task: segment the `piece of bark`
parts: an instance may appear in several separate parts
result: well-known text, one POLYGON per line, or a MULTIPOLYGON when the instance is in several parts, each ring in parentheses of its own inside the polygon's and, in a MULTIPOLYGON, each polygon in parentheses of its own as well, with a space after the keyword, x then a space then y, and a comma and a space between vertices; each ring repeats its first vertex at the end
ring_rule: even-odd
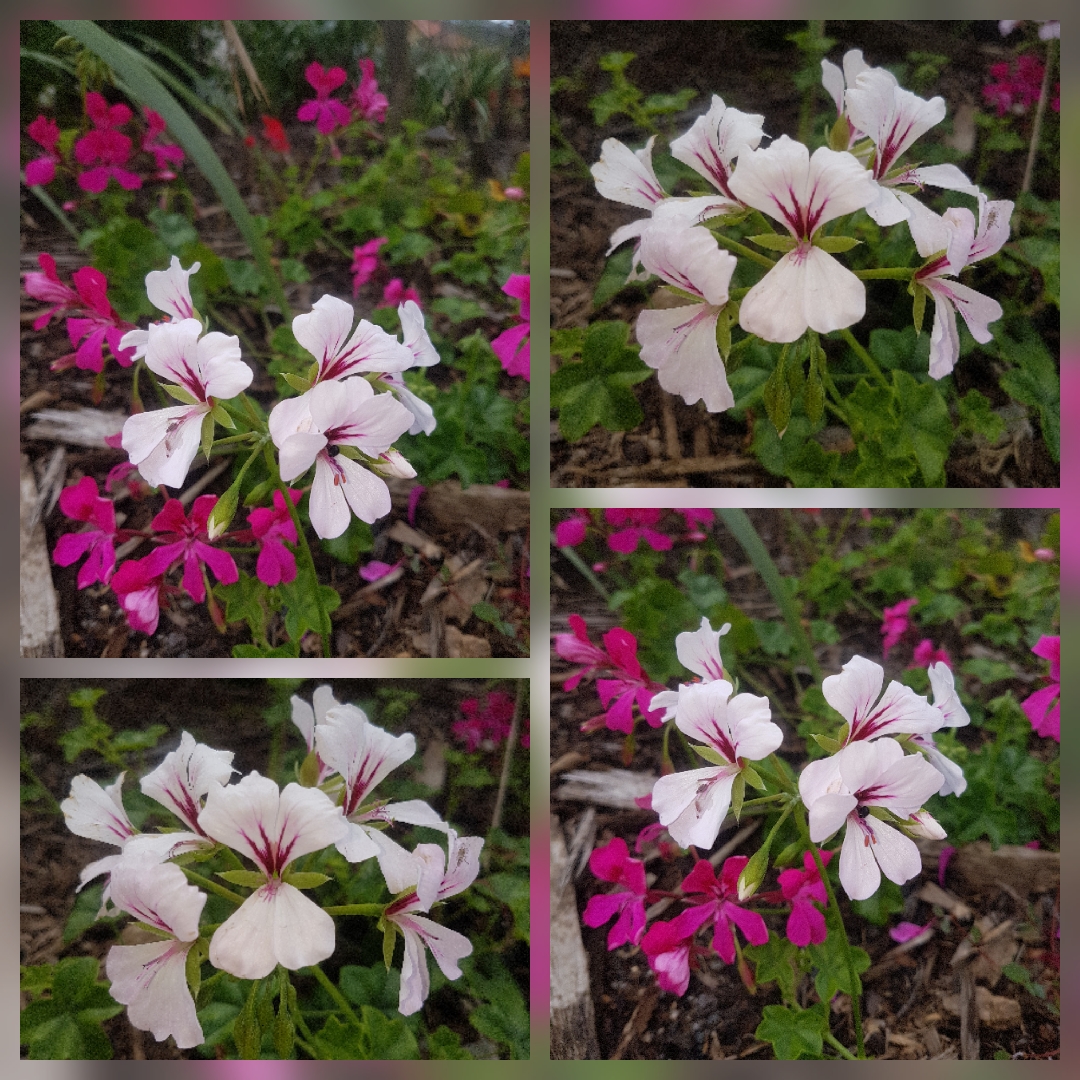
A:
POLYGON ((950 892, 943 889, 933 882, 925 882, 916 894, 919 899, 942 908, 950 914, 953 918, 962 923, 970 923, 973 917, 973 912, 970 907, 950 892))
POLYGON ((25 657, 64 657, 57 599, 51 576, 51 564, 44 528, 39 519, 29 528, 38 504, 37 489, 30 461, 24 454, 20 458, 20 656, 25 657))
POLYGON ((34 414, 35 423, 28 426, 24 433, 26 437, 94 448, 108 448, 104 438, 120 433, 127 418, 124 413, 104 412, 86 406, 75 410, 46 409, 34 414))
MULTIPOLYGON (((477 524, 493 535, 524 530, 529 525, 530 492, 489 485, 475 484, 463 489, 459 481, 444 481, 429 488, 423 495, 419 504, 421 513, 431 513, 442 526, 459 527, 477 524)), ((411 480, 392 480, 388 482, 396 509, 400 511, 406 509, 409 493, 416 482, 411 480)))
MULTIPOLYGON (((994 851, 988 842, 981 841, 958 848, 948 863, 947 875, 957 874, 975 889, 993 888, 1003 881, 1021 895, 1039 894, 1056 890, 1060 884, 1060 853, 1011 845, 1003 845, 994 851)), ((936 877, 940 852, 946 845, 947 841, 919 841, 919 846, 925 871, 936 877)))
POLYGON ((961 1060, 978 1060, 980 1056, 979 1017, 975 997, 975 982, 970 970, 965 968, 961 974, 958 1008, 961 1028, 961 1060))
POLYGON ((446 646, 446 655, 451 658, 488 658, 492 655, 490 642, 484 638, 462 633, 457 627, 446 623, 444 630, 444 638, 446 646))
POLYGON ((556 799, 574 800, 619 809, 641 809, 634 800, 651 793, 657 777, 647 773, 616 769, 604 770, 576 770, 565 773, 564 782, 554 793, 556 799))
POLYGON ((596 1029, 594 1007, 590 992, 588 962, 582 941, 575 892, 569 871, 569 858, 559 818, 552 816, 550 826, 550 872, 551 878, 550 921, 550 1057, 554 1060, 599 1060, 600 1052, 596 1029), (560 881, 564 887, 555 888, 560 881))
MULTIPOLYGON (((977 1025, 973 1028, 974 1018, 981 1024, 998 1029, 1019 1028, 1022 1021, 1022 1014, 1019 1002, 1012 998, 992 994, 985 986, 974 986, 974 980, 970 980, 970 985, 974 987, 969 1006, 969 1038, 968 1049, 962 1053, 966 1059, 974 1049, 974 1056, 978 1057, 978 1036, 977 1025), (970 1043, 970 1037, 973 1029, 975 1037, 975 1043, 970 1043)), ((964 1014, 962 1010, 964 1003, 963 989, 960 995, 947 995, 941 1000, 945 1009, 954 1014, 960 1013, 963 1037, 964 1014)))

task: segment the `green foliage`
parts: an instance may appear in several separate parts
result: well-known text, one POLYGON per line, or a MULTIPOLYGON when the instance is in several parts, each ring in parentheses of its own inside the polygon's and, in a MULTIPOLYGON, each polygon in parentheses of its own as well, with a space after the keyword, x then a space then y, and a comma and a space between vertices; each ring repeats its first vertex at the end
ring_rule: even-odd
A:
POLYGON ((34 998, 20 1013, 20 1043, 28 1047, 29 1059, 106 1060, 113 1057, 112 1046, 100 1024, 121 1012, 123 1007, 112 999, 105 983, 98 981, 99 961, 93 957, 64 958, 56 965, 20 969, 20 987, 34 998))
POLYGON ((630 388, 648 377, 650 371, 640 360, 637 348, 628 345, 629 327, 619 322, 601 322, 590 325, 582 343, 581 361, 565 363, 551 377, 551 399, 553 407, 559 410, 559 427, 567 441, 577 441, 599 423, 610 431, 628 430, 642 421, 641 408, 630 388))
POLYGON ((823 1036, 828 1030, 828 1005, 820 1002, 807 1009, 791 1008, 784 1005, 766 1005, 763 1011, 764 1018, 755 1031, 755 1038, 771 1043, 777 1060, 818 1059, 822 1058, 823 1036))

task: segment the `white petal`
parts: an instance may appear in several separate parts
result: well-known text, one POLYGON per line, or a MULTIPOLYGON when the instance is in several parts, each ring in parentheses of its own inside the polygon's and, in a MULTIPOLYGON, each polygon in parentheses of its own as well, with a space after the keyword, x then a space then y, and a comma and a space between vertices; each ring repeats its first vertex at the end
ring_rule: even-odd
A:
POLYGON ((206 395, 221 400, 229 400, 235 397, 249 386, 253 378, 253 371, 241 358, 238 337, 212 332, 203 336, 198 343, 198 354, 206 395))
POLYGON ((842 793, 825 793, 809 805, 808 812, 809 833, 812 841, 819 844, 825 841, 841 828, 851 812, 857 806, 857 800, 852 794, 842 793))
POLYGON ((126 852, 111 874, 110 889, 112 902, 118 907, 146 923, 170 934, 182 941, 194 941, 199 935, 199 922, 207 896, 196 887, 190 884, 180 867, 172 863, 156 863, 148 859, 131 858, 126 852))
POLYGON ((413 366, 428 367, 440 362, 440 356, 434 347, 426 330, 423 313, 415 301, 407 300, 399 306, 398 311, 402 329, 403 344, 413 354, 413 366))
POLYGON ((330 464, 326 453, 320 453, 316 459, 316 470, 310 493, 309 506, 309 517, 316 534, 323 539, 332 539, 342 534, 347 528, 352 516, 340 483, 340 476, 330 464))
POLYGON ((849 725, 854 725, 856 717, 866 716, 879 696, 884 678, 884 669, 874 662, 857 655, 843 666, 840 674, 827 677, 822 682, 822 692, 828 704, 842 715, 849 725))
POLYGON ((732 161, 743 151, 756 148, 761 141, 764 116, 744 113, 737 109, 727 108, 719 96, 714 95, 708 112, 697 118, 690 130, 669 145, 672 156, 690 166, 722 192, 727 193, 732 161))
POLYGON ((672 774, 658 779, 652 792, 652 805, 673 838, 684 848, 692 845, 706 849, 712 846, 730 806, 731 790, 737 768, 732 765, 721 768, 710 768, 672 774))
POLYGON ((822 85, 834 100, 837 108, 838 115, 843 113, 843 98, 845 87, 844 75, 840 67, 826 59, 821 59, 822 75, 822 85))
POLYGON ((894 77, 882 69, 868 69, 857 77, 854 87, 849 87, 846 93, 847 110, 852 123, 871 138, 878 150, 879 164, 875 166, 876 176, 884 176, 904 151, 920 136, 944 118, 946 111, 944 99, 939 96, 927 101, 898 86, 894 77))
MULTIPOLYGON (((408 430, 408 434, 415 435, 421 433, 429 434, 436 429, 437 423, 433 409, 428 403, 409 390, 399 373, 385 373, 379 381, 388 385, 396 398, 412 415, 412 423, 408 430)), ((411 474, 415 477, 415 471, 411 474)))
POLYGON ((960 700, 956 690, 954 676, 948 665, 940 661, 931 665, 927 670, 933 693, 933 706, 941 713, 942 719, 941 727, 954 727, 965 726, 970 723, 970 717, 960 700))
POLYGON ((970 333, 977 342, 984 344, 993 339, 988 324, 1002 318, 1003 310, 997 301, 964 285, 949 279, 939 278, 925 282, 933 294, 936 303, 940 297, 947 298, 964 319, 970 333))
POLYGON ((392 508, 389 490, 384 480, 359 464, 349 459, 342 457, 339 464, 344 473, 344 481, 341 485, 345 499, 352 510, 360 519, 370 524, 389 514, 392 508))
POLYGON ((172 1035, 178 1048, 185 1049, 200 1045, 205 1039, 196 1015, 195 1005, 186 980, 186 960, 190 945, 172 940, 129 946, 112 946, 106 959, 106 973, 111 983, 110 994, 117 1001, 128 1006, 128 1018, 133 1027, 151 1032, 156 1040, 162 1041, 172 1035))
POLYGON ((327 446, 327 438, 320 432, 299 432, 283 440, 279 450, 279 471, 284 482, 290 482, 305 473, 317 459, 319 455, 327 446))
POLYGON ((296 397, 283 399, 272 409, 268 419, 268 425, 271 437, 276 446, 280 448, 289 437, 298 433, 310 433, 314 427, 310 411, 311 391, 296 397))
POLYGON ((373 838, 382 834, 368 826, 349 821, 348 826, 348 831, 342 839, 338 841, 336 845, 337 849, 347 861, 354 863, 362 862, 369 858, 379 855, 380 849, 373 838))
POLYGON ((995 254, 1009 238, 1011 217, 1014 207, 1014 202, 1007 200, 988 201, 985 195, 978 192, 979 210, 979 230, 967 261, 971 263, 995 254))
POLYGON ((653 135, 642 150, 634 152, 614 138, 605 140, 601 148, 601 158, 591 168, 598 192, 606 198, 642 208, 649 209, 665 196, 655 175, 651 162, 652 146, 656 139, 653 135))
POLYGON ((903 757, 881 773, 875 783, 873 796, 866 799, 868 803, 882 806, 903 818, 919 810, 931 795, 939 792, 941 775, 936 768, 919 754, 912 754, 903 757))
POLYGON ((126 419, 122 433, 122 446, 147 483, 153 486, 163 485, 175 488, 181 487, 199 448, 203 418, 208 410, 205 405, 173 407, 134 415, 126 419))
POLYGON ((322 368, 341 351, 352 328, 355 310, 348 303, 330 295, 323 295, 314 305, 310 312, 296 316, 292 322, 293 333, 298 343, 316 358, 322 368))
POLYGON ((870 816, 863 821, 873 834, 876 842, 871 841, 870 848, 884 876, 900 886, 918 875, 922 872, 922 862, 918 847, 912 840, 894 828, 870 816))
POLYGON ((732 254, 720 248, 714 236, 705 227, 682 228, 665 225, 661 227, 651 226, 643 232, 639 254, 641 262, 650 273, 657 274, 670 284, 691 293, 713 307, 723 306, 728 301, 728 288, 738 261, 732 254))
POLYGON ((188 270, 182 268, 179 258, 173 254, 168 270, 162 271, 151 271, 146 275, 145 282, 148 298, 155 307, 170 314, 174 320, 182 320, 192 318, 194 314, 190 291, 189 276, 200 269, 201 264, 195 261, 188 270))
POLYGON ((190 318, 175 322, 149 324, 145 364, 155 373, 169 382, 182 385, 198 395, 195 389, 203 386, 198 357, 198 340, 204 328, 199 320, 190 318))
POLYGON ((77 835, 122 847, 128 839, 137 833, 129 819, 121 801, 120 792, 125 773, 122 772, 114 783, 105 789, 90 778, 80 773, 71 781, 70 796, 60 804, 68 829, 77 835))
POLYGON ((449 825, 439 817, 438 813, 427 803, 418 799, 394 803, 389 803, 379 809, 380 817, 395 822, 429 827, 445 833, 449 830, 449 825))
POLYGON ((654 695, 650 702, 650 711, 656 711, 663 710, 662 723, 665 723, 676 716, 680 691, 664 690, 654 695))
POLYGON ((734 406, 734 398, 727 381, 725 368, 716 343, 717 309, 700 303, 673 308, 641 311, 637 320, 636 335, 641 347, 641 359, 650 367, 658 371, 659 384, 667 392, 681 396, 688 405, 703 400, 708 412, 721 412, 734 406))
POLYGON ((799 792, 803 802, 809 809, 820 798, 826 794, 849 793, 842 780, 836 754, 830 757, 817 759, 807 764, 799 778, 799 792))
POLYGON ((956 321, 956 312, 949 298, 948 290, 939 288, 939 279, 926 279, 923 283, 930 291, 935 303, 935 311, 930 340, 929 365, 929 375, 935 379, 941 379, 952 372, 959 357, 959 337, 956 321))
POLYGON ((278 963, 291 970, 319 963, 333 953, 335 946, 335 925, 332 917, 291 885, 275 880, 257 890, 218 928, 210 942, 209 958, 213 965, 243 979, 258 979, 270 974, 278 963))
POLYGON ((438 891, 438 900, 444 900, 450 896, 458 894, 474 882, 479 872, 479 857, 485 840, 480 837, 459 837, 451 830, 446 870, 438 891))
MULTIPOLYGON (((869 831, 865 832, 859 826, 859 820, 854 814, 849 817, 840 857, 839 872, 840 881, 851 900, 864 900, 873 895, 880 885, 881 873, 869 839, 869 831)), ((863 822, 874 820, 868 817, 863 822)))
POLYGON ((728 712, 728 702, 734 687, 725 680, 715 680, 708 683, 694 683, 684 685, 680 688, 676 723, 679 729, 691 738, 708 745, 722 754, 727 761, 733 763, 736 755, 728 712))
POLYGON ((733 696, 728 703, 727 722, 730 729, 735 750, 739 758, 752 761, 762 760, 778 749, 783 740, 783 734, 779 727, 771 722, 771 709, 767 698, 744 693, 733 696))
POLYGON ((957 166, 949 164, 932 166, 925 166, 914 169, 910 173, 919 183, 947 190, 957 191, 974 196, 979 196, 979 188, 969 180, 966 176, 957 166))
POLYGON ((179 749, 169 753, 158 767, 140 780, 141 791, 178 815, 190 828, 195 829, 201 806, 199 800, 215 784, 220 785, 228 782, 233 771, 231 764, 234 754, 230 751, 219 751, 198 743, 186 730, 182 735, 179 749))
POLYGON ((407 926, 422 937, 424 944, 428 947, 444 975, 451 980, 462 976, 458 961, 472 954, 473 948, 467 938, 422 916, 409 914, 396 917, 400 925, 407 926))
POLYGON ((947 249, 953 232, 942 216, 935 213, 906 192, 897 192, 896 196, 908 211, 908 226, 920 256, 925 259, 936 253, 947 249))
POLYGON ((401 919, 404 941, 404 955, 399 994, 399 1012, 406 1017, 420 1010, 429 993, 430 981, 421 936, 410 924, 401 919))
POLYGON ((676 638, 676 651, 680 663, 706 681, 710 681, 725 678, 719 646, 720 638, 730 630, 731 624, 726 622, 718 631, 713 631, 709 620, 703 616, 698 631, 680 633, 676 638))

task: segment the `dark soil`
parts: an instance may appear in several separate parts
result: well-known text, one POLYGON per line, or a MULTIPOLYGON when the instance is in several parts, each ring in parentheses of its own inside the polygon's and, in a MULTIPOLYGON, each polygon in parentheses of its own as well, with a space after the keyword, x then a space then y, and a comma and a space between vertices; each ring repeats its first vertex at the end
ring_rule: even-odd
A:
MULTIPOLYGON (((528 653, 528 493, 474 484, 462 502, 457 481, 436 485, 420 499, 414 518, 407 518, 409 491, 420 479, 390 483, 395 503, 391 514, 374 525, 375 550, 360 556, 360 566, 374 558, 389 564, 402 560, 402 571, 373 587, 358 576, 358 568, 333 559, 309 532, 319 580, 339 591, 343 606, 332 615, 334 635, 329 654, 337 657, 520 656, 528 653), (444 603, 429 594, 438 587, 440 570, 453 581, 468 567, 468 603, 447 614, 444 603), (411 524, 432 547, 427 556, 415 557, 389 534, 398 522, 411 524), (492 604, 515 630, 511 636, 472 615, 471 606, 481 601, 492 604)), ((217 631, 206 609, 181 593, 164 609, 159 628, 152 638, 130 629, 112 591, 101 584, 77 590, 78 564, 67 569, 53 565, 53 581, 58 594, 64 655, 87 657, 189 657, 230 656, 234 645, 252 640, 243 622, 217 631)), ((44 409, 68 411, 94 407, 118 415, 116 431, 130 411, 131 377, 108 354, 102 379, 76 368, 53 372, 49 364, 72 350, 62 318, 35 332, 32 323, 46 306, 22 294, 20 318, 20 386, 22 446, 40 481, 58 443, 34 436, 35 414, 44 409)), ((37 272, 39 252, 53 254, 62 281, 90 260, 25 187, 21 191, 20 270, 37 272)), ((50 553, 62 533, 78 528, 54 504, 59 489, 89 474, 104 496, 107 471, 127 459, 124 453, 99 443, 91 447, 68 444, 63 469, 42 514, 50 553)), ((246 245, 211 190, 192 167, 184 166, 184 177, 194 192, 199 238, 225 259, 247 257, 246 245)), ((328 246, 305 260, 311 279, 303 284, 286 283, 286 293, 294 312, 305 311, 324 293, 352 300, 352 283, 347 260, 328 246)), ((138 482, 131 493, 122 483, 114 493, 119 526, 146 530, 164 503, 138 482)), ((221 494, 230 481, 222 462, 197 456, 182 489, 221 494)), ((265 329, 248 306, 221 304, 219 314, 229 321, 212 327, 231 334, 233 325, 266 352, 265 329)), ((256 192, 253 160, 231 141, 217 146, 241 192, 256 192)), ((247 392, 267 407, 276 400, 274 378, 254 360, 255 379, 247 392)), ((452 327, 446 317, 428 312, 429 325, 454 338, 492 324, 487 319, 452 327)), ((409 282, 427 299, 448 287, 435 281, 424 267, 412 267, 409 282)), ((358 317, 367 317, 384 284, 382 278, 368 285, 356 306, 358 317)), ((441 364, 427 369, 428 379, 441 387, 455 376, 441 364)), ((309 633, 301 644, 301 655, 323 655, 319 636, 309 633)), ((291 125, 288 132, 295 148, 306 146, 309 125, 291 125)), ((271 617, 270 645, 286 641, 281 615, 271 617)), ((254 575, 255 555, 235 555, 239 568, 254 575)), ((136 218, 154 205, 146 190, 136 193, 147 205, 128 211, 136 218)), ((247 511, 240 508, 232 529, 245 528, 247 511)), ((142 391, 148 408, 153 408, 153 393, 143 379, 142 391)), ((520 381, 505 377, 507 393, 520 392, 520 381)), ((252 212, 263 211, 257 192, 249 199, 252 212)), ((267 309, 271 327, 282 322, 279 312, 267 309)), ((142 558, 149 550, 145 542, 131 557, 142 558)), ((381 277, 388 279, 396 272, 384 266, 381 277)))
MULTIPOLYGON (((801 98, 790 76, 802 68, 802 56, 786 36, 807 29, 802 22, 551 22, 551 77, 574 76, 582 88, 555 93, 551 105, 562 135, 582 159, 582 166, 554 171, 551 180, 551 328, 582 328, 599 319, 619 319, 632 325, 649 294, 643 286, 632 283, 596 310, 591 301, 605 266, 610 235, 615 229, 643 216, 645 212, 601 197, 584 168, 599 159, 601 143, 611 136, 637 146, 644 138, 623 114, 598 129, 588 100, 611 87, 610 75, 597 66, 602 55, 619 51, 637 54, 626 74, 646 95, 693 87, 700 93, 686 113, 670 121, 669 138, 685 131, 715 93, 740 110, 765 115, 767 134, 798 133, 801 98)), ((769 423, 763 411, 747 410, 744 418, 708 413, 701 401, 690 407, 650 377, 633 388, 646 419, 633 431, 612 434, 598 425, 573 445, 566 442, 552 423, 551 483, 557 487, 785 487, 789 482, 766 471, 751 452, 755 423, 769 423)), ((950 57, 935 89, 948 103, 947 125, 974 124, 972 108, 980 107, 988 66, 1003 57, 997 23, 976 23, 959 38, 942 23, 885 21, 827 22, 826 34, 840 43, 829 55, 834 61, 842 49, 861 48, 872 66, 906 62, 912 49, 950 57)), ((1058 486, 1058 471, 1031 416, 993 447, 957 443, 945 468, 949 487, 1058 486)), ((1010 403, 988 364, 973 361, 960 364, 954 376, 959 394, 976 387, 997 407, 1010 403)), ((1004 163, 992 180, 1000 197, 1011 196, 1020 188, 1024 155, 998 155, 1004 163)), ((830 426, 818 436, 827 450, 847 451, 855 447, 846 428, 830 426)), ((1037 174, 1033 191, 1044 198, 1059 198, 1057 178, 1037 174)), ((1051 325, 1039 326, 1053 352, 1058 350, 1056 311, 1051 325)), ((878 282, 868 288, 868 316, 875 311, 878 282)), ((980 153, 977 148, 961 167, 971 170, 980 153)), ((666 141, 660 138, 655 153, 666 151, 666 141)))
MULTIPOLYGON (((593 930, 581 923, 602 1059, 770 1059, 772 1047, 753 1037, 766 1005, 782 1003, 774 983, 748 993, 737 972, 709 951, 682 998, 660 990, 643 951, 633 945, 607 951, 609 924, 593 930)), ((851 940, 870 954, 872 967, 864 976, 863 1010, 868 1055, 880 1058, 961 1058, 960 1021, 954 1007, 960 978, 950 962, 969 927, 956 921, 914 950, 897 955, 887 929, 856 915, 841 890, 837 893, 851 940)), ((596 891, 610 891, 588 871, 587 853, 620 835, 632 851, 639 832, 657 820, 653 811, 616 808, 559 796, 562 772, 630 769, 653 779, 661 774, 661 734, 637 720, 632 765, 624 762, 624 735, 604 728, 582 735, 580 725, 602 711, 593 684, 587 680, 571 693, 562 692, 562 682, 579 668, 553 656, 551 703, 552 806, 568 838, 584 833, 584 842, 570 853, 579 857, 576 885, 579 913, 596 891)), ((1058 948, 1053 936, 1060 901, 1057 888, 1025 896, 1024 871, 1018 868, 995 882, 967 880, 953 862, 945 886, 990 926, 1010 919, 1038 930, 1019 933, 1019 960, 1049 992, 1044 1001, 999 975, 988 985, 992 995, 1015 999, 1021 1011, 998 1028, 982 1024, 980 1057, 1057 1057, 1060 1024, 1056 1011, 1058 948)), ((620 622, 569 562, 556 553, 552 565, 552 633, 566 633, 571 613, 582 615, 594 643, 620 622)), ((724 585, 731 603, 754 619, 781 619, 782 614, 738 543, 718 526, 712 528, 724 554, 724 585)), ((761 665, 746 674, 757 682, 746 690, 768 695, 784 740, 778 753, 799 770, 806 760, 790 673, 778 665, 761 665)), ((878 660, 881 649, 880 623, 854 604, 834 619, 841 641, 814 649, 823 671, 835 672, 856 653, 878 660)), ((805 563, 784 511, 747 510, 782 575, 799 574, 805 563)), ((691 867, 690 859, 665 857, 655 840, 642 849, 650 890, 676 890, 691 867)), ((915 895, 925 882, 935 882, 939 844, 925 847, 923 875, 904 885, 905 910, 890 920, 926 924, 935 910, 915 895)), ((714 846, 730 855, 753 855, 761 844, 760 828, 745 836, 729 814, 714 846)), ((851 1049, 855 1044, 849 1001, 840 994, 832 1005, 832 1032, 851 1049)), ((866 543, 870 532, 855 519, 837 557, 866 543)), ((900 645, 886 662, 886 680, 899 676, 911 650, 900 645)), ((1002 520, 1002 525, 1036 537, 1044 517, 1038 512, 1030 521, 1002 520)), ((970 642, 955 632, 941 641, 955 659, 965 655, 970 642)), ((797 990, 803 1007, 817 1000, 809 975, 797 990)), ((985 735, 981 729, 959 728, 957 734, 974 748, 985 735)), ((821 510, 823 522, 837 529, 846 511, 821 510)), ((768 915, 769 934, 783 933, 784 916, 768 915)), ((795 678, 805 687, 810 674, 797 668, 795 678)), ((1022 698, 1031 690, 1018 681, 1014 689, 1022 698)), ((775 872, 770 870, 764 889, 774 888, 775 872)))
MULTIPOLYGON (((265 773, 275 742, 265 715, 288 716, 288 694, 294 692, 309 701, 316 685, 330 684, 338 701, 362 704, 375 722, 396 733, 410 731, 416 735, 418 754, 394 774, 429 785, 432 790, 426 800, 464 835, 486 835, 491 827, 496 788, 468 788, 468 798, 454 797, 453 773, 448 773, 445 752, 451 724, 461 716, 460 703, 465 698, 483 696, 488 685, 480 680, 443 679, 361 680, 335 679, 311 680, 276 691, 267 679, 22 679, 20 715, 36 713, 49 723, 33 725, 22 734, 21 747, 34 774, 58 804, 68 796, 72 777, 84 772, 103 785, 112 783, 120 771, 93 753, 84 753, 73 763, 66 762, 57 737, 78 724, 78 712, 68 704, 68 696, 78 688, 95 687, 107 690, 94 709, 117 732, 160 723, 170 728, 154 749, 125 776, 125 799, 138 788, 138 778, 155 767, 186 730, 213 748, 234 750, 234 766, 243 774, 255 769, 265 773), (403 721, 386 722, 370 707, 386 689, 420 694, 403 721)), ((108 924, 93 926, 68 946, 61 939, 73 907, 81 869, 114 850, 69 832, 59 812, 50 812, 43 799, 20 808, 20 964, 49 964, 65 957, 91 955, 103 961, 115 938, 108 924)), ((133 1029, 123 1013, 104 1024, 117 1058, 198 1058, 194 1051, 178 1051, 171 1040, 158 1044, 150 1034, 133 1029)), ((477 1038, 454 995, 434 994, 424 1008, 432 1030, 442 1022, 459 1032, 465 1045, 477 1038)), ((323 967, 335 982, 340 964, 358 962, 358 944, 348 935, 369 925, 359 920, 340 919, 336 955, 323 967)), ((527 834, 530 812, 510 784, 500 827, 513 836, 527 834)), ((505 957, 526 996, 529 988, 528 955, 521 949, 505 957)), ((298 730, 285 718, 277 755, 298 752, 304 744, 298 730)), ((498 774, 503 754, 493 750, 488 767, 498 774)), ((296 976, 297 985, 315 981, 296 976)))

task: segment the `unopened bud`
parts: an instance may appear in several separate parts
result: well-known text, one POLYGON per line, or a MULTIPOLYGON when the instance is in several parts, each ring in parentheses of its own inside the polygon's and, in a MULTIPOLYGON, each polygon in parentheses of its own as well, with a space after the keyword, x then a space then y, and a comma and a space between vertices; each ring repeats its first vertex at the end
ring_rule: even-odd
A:
POLYGON ((738 878, 737 887, 739 903, 744 902, 752 897, 756 893, 764 879, 768 867, 770 843, 767 841, 749 860, 738 878))
POLYGON ((238 490, 235 485, 227 490, 219 499, 210 513, 207 524, 208 537, 212 542, 224 533, 231 523, 236 511, 238 503, 238 490))
POLYGON ((923 809, 913 814, 907 821, 902 823, 904 830, 909 836, 926 839, 935 840, 944 839, 947 835, 945 831, 933 816, 927 811, 923 809))
POLYGON ((372 465, 373 470, 383 476, 392 478, 411 479, 417 475, 415 470, 399 451, 392 449, 383 453, 372 465))

